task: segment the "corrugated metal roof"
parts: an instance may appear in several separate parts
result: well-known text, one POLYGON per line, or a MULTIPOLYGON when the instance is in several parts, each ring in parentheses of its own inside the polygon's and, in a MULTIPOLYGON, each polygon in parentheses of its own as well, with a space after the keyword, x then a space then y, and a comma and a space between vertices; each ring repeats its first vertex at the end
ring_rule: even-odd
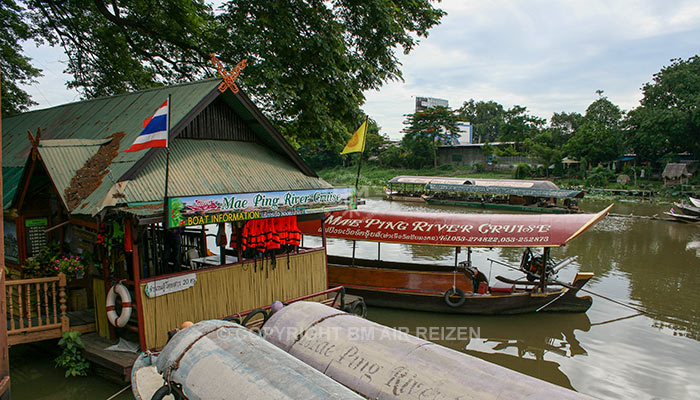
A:
POLYGON ((64 194, 77 170, 83 167, 88 159, 97 153, 101 145, 109 142, 109 139, 95 140, 79 139, 67 139, 65 140, 51 140, 41 141, 38 150, 41 157, 66 208, 68 208, 64 194))
POLYGON ((584 192, 580 190, 550 189, 540 188, 513 187, 503 186, 497 186, 465 185, 435 184, 430 183, 425 187, 432 191, 462 192, 463 193, 477 193, 498 194, 522 196, 528 196, 542 198, 564 198, 583 197, 584 192))
POLYGON ((3 208, 8 209, 12 206, 12 202, 16 193, 21 180, 24 167, 2 167, 3 187, 3 208))
MULTIPOLYGON (((160 149, 130 153, 120 152, 130 146, 142 130, 142 121, 147 118, 171 95, 171 126, 175 135, 199 112, 219 95, 250 125, 263 144, 219 141, 173 140, 172 158, 179 161, 171 171, 171 195, 188 195, 331 187, 312 171, 279 133, 242 92, 220 94, 217 89, 220 79, 212 79, 73 103, 42 110, 32 111, 3 119, 3 175, 8 183, 14 178, 19 183, 30 149, 27 130, 36 135, 37 128, 41 127, 40 151, 62 196, 76 172, 100 147, 96 140, 104 140, 119 132, 124 132, 117 153, 97 187, 71 213, 94 215, 105 207, 128 201, 153 201, 162 198, 163 169, 165 152, 160 149), (133 179, 128 187, 118 180, 133 179), (189 176, 194 171, 198 171, 197 176, 189 176)), ((16 184, 5 186, 3 197, 12 201, 16 184)))
MULTIPOLYGON (((37 127, 41 127, 41 139, 93 139, 106 138, 116 132, 122 131, 126 133, 119 150, 127 148, 142 131, 142 121, 150 116, 163 102, 170 93, 172 97, 172 115, 171 126, 175 126, 196 105, 217 86, 221 79, 214 78, 196 82, 83 101, 63 105, 41 110, 31 111, 3 119, 3 166, 23 166, 29 153, 30 144, 27 138, 28 129, 35 136, 37 127)), ((142 157, 140 153, 121 153, 115 161, 134 161, 142 157)))
MULTIPOLYGON (((212 194, 244 193, 262 191, 272 191, 328 188, 332 186, 320 178, 307 176, 290 160, 261 145, 249 142, 237 142, 185 139, 174 139, 171 148, 169 174, 169 197, 179 197, 212 194)), ((129 203, 139 202, 160 201, 164 194, 164 175, 166 154, 163 152, 134 179, 127 184, 123 192, 125 196, 123 200, 129 203)))
MULTIPOLYGON (((172 127, 181 120, 210 93, 215 90, 221 80, 216 78, 196 82, 77 102, 54 107, 20 114, 3 119, 2 128, 3 141, 2 152, 3 176, 5 176, 5 168, 12 167, 19 168, 20 178, 30 150, 30 143, 27 137, 27 131, 31 131, 35 137, 38 127, 42 127, 40 144, 53 139, 70 139, 72 144, 79 147, 92 140, 107 138, 117 132, 126 132, 120 143, 119 153, 113 161, 101 184, 74 212, 93 214, 97 212, 107 196, 113 191, 117 179, 147 153, 145 152, 124 153, 120 152, 130 146, 143 129, 142 121, 150 116, 170 94, 172 99, 171 122, 172 127)), ((70 183, 69 171, 78 158, 71 161, 71 167, 66 167, 51 176, 61 181, 67 179, 70 183)), ((14 187, 4 186, 3 198, 12 199, 14 187)), ((84 149, 63 150, 75 157, 86 154, 84 149)))

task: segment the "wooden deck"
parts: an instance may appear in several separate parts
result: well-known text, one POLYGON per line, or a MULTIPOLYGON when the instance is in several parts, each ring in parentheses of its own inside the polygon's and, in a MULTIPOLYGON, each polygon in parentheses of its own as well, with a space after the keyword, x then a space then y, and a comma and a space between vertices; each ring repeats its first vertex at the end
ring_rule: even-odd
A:
POLYGON ((131 370, 136 359, 140 353, 106 350, 106 348, 119 342, 117 341, 110 341, 101 337, 95 333, 91 333, 83 336, 82 338, 85 348, 83 353, 87 360, 91 362, 92 366, 99 375, 110 380, 120 383, 126 383, 130 382, 131 370))

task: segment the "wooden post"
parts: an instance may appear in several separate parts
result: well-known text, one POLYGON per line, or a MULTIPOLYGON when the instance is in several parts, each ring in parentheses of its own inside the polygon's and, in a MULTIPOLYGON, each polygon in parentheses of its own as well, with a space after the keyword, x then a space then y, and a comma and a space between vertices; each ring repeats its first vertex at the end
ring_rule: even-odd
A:
MULTIPOLYGON (((0 173, 0 295, 0 388, 0 399, 4 400, 10 398, 10 386, 9 355, 7 331, 6 306, 5 271, 4 228, 4 207, 2 195, 3 189, 2 175, 0 173)), ((1 105, 0 108, 0 167, 2 164, 2 140, 1 105)))
MULTIPOLYGON (((111 288, 110 275, 110 271, 109 254, 107 250, 106 241, 106 236, 105 238, 105 242, 102 247, 101 251, 103 256, 102 259, 102 263, 103 275, 105 291, 105 299, 108 294, 111 288)), ((116 339, 116 331, 114 327, 108 321, 107 325, 108 325, 110 339, 116 339)), ((98 232, 100 231, 102 223, 101 219, 98 224, 98 232)))
POLYGON ((70 325, 69 320, 66 313, 67 308, 66 303, 66 278, 63 273, 59 273, 59 295, 61 327, 61 332, 68 332, 70 329, 70 325))
POLYGON ((543 294, 544 293, 546 286, 546 267, 549 261, 550 252, 550 248, 546 247, 543 249, 542 264, 542 265, 539 272, 540 274, 540 290, 543 294))
POLYGON ((146 351, 147 350, 145 336, 144 314, 143 305, 140 287, 140 277, 141 269, 138 250, 139 246, 137 238, 137 231, 133 226, 132 219, 129 218, 124 222, 129 225, 132 233, 132 266, 137 315, 139 341, 141 350, 146 351))

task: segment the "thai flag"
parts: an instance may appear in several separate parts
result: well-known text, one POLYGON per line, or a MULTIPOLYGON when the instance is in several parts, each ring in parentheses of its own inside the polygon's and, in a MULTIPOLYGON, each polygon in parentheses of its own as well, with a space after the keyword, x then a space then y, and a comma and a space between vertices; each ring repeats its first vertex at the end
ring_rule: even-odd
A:
POLYGON ((143 130, 132 145, 123 152, 133 152, 154 147, 168 147, 168 127, 169 109, 168 100, 166 100, 151 117, 143 121, 143 130))

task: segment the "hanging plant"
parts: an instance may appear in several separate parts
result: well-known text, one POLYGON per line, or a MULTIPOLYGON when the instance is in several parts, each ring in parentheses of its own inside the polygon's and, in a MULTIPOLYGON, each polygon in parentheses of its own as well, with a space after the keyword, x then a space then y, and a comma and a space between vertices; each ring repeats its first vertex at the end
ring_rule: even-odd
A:
POLYGON ((64 256, 56 260, 54 266, 54 270, 58 273, 62 273, 67 276, 74 276, 78 278, 82 278, 85 273, 85 267, 81 261, 80 257, 76 256, 68 257, 64 256))

